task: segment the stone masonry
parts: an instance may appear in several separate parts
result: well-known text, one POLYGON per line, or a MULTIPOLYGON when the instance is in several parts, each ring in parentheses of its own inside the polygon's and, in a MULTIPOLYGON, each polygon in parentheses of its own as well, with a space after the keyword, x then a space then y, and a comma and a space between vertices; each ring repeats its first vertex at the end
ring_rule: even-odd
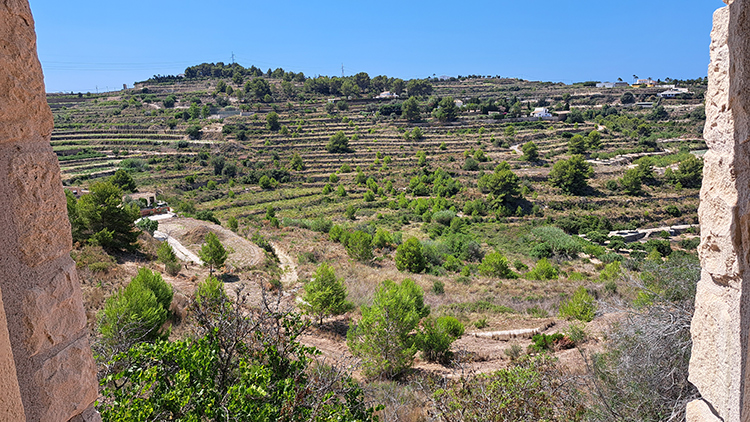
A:
POLYGON ((88 339, 81 292, 74 263, 70 257, 71 237, 58 163, 49 143, 53 124, 52 114, 46 102, 42 70, 36 54, 36 36, 28 0, 1 0, 0 5, 0 203, 4 208, 0 216, 0 421, 93 421, 100 418, 91 406, 97 397, 97 383, 94 363, 88 339))
POLYGON ((702 273, 697 289, 695 314, 691 326, 693 344, 689 379, 700 391, 702 399, 689 403, 687 410, 687 421, 718 421, 731 422, 750 421, 750 284, 750 142, 750 20, 748 16, 750 0, 724 0, 727 5, 715 13, 710 50, 709 85, 706 97, 706 123, 704 134, 709 150, 704 159, 704 175, 699 213, 702 240, 699 249, 702 273))

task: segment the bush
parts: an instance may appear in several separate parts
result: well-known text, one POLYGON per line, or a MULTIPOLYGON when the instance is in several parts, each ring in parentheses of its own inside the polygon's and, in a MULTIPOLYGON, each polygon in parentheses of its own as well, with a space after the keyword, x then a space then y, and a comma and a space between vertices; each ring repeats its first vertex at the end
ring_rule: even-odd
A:
POLYGON ((171 276, 175 276, 178 275, 182 267, 182 265, 178 262, 168 262, 166 263, 165 264, 165 272, 171 276))
POLYGON ((225 421, 227 413, 237 420, 262 420, 317 421, 332 420, 369 422, 376 420, 374 412, 380 408, 365 404, 361 388, 339 368, 317 363, 310 358, 318 353, 314 348, 303 346, 297 339, 308 326, 297 314, 280 311, 267 301, 251 311, 245 302, 234 303, 226 298, 220 283, 214 279, 200 284, 192 306, 195 319, 195 333, 185 340, 139 345, 107 362, 106 367, 114 370, 102 380, 102 397, 98 409, 106 421, 146 420, 225 421))
POLYGON ((503 278, 516 278, 516 274, 510 269, 508 260, 499 252, 495 251, 490 253, 485 256, 478 268, 480 274, 486 277, 503 278))
POLYGON ((592 321, 595 315, 596 310, 596 306, 594 303, 594 299, 582 285, 576 291, 571 299, 565 302, 560 305, 559 314, 560 318, 575 319, 586 322, 592 321))
POLYGON ((430 398, 439 420, 448 422, 469 421, 506 421, 523 422, 554 421, 577 422, 584 420, 585 411, 575 387, 556 365, 554 359, 545 355, 534 357, 523 357, 515 360, 511 367, 488 374, 472 375, 453 380, 448 380, 436 386, 430 398))
POLYGON ((201 127, 197 125, 191 125, 186 129, 186 133, 190 138, 191 139, 195 140, 200 139, 201 135, 201 127))
POLYGON ((373 258, 372 247, 372 236, 365 232, 358 230, 349 236, 346 247, 350 257, 358 261, 365 262, 369 261, 373 258))
POLYGON ((208 210, 201 210, 203 211, 199 211, 195 214, 195 218, 200 220, 212 222, 218 225, 220 225, 220 221, 215 217, 212 211, 208 210))
POLYGON ((414 273, 419 273, 423 271, 426 263, 423 254, 423 247, 419 240, 413 237, 411 237, 399 246, 396 251, 395 261, 397 269, 400 271, 406 271, 414 273))
POLYGON ((656 251, 663 257, 669 256, 672 252, 671 246, 669 241, 666 240, 650 239, 644 244, 644 246, 647 252, 656 251))
POLYGON ((579 239, 576 239, 569 235, 559 228, 550 226, 543 227, 539 227, 532 230, 532 234, 536 236, 542 244, 546 242, 547 246, 540 247, 540 252, 550 250, 552 253, 564 256, 575 257, 582 251, 582 244, 579 239))
POLYGON ((464 325, 452 316, 443 316, 436 319, 427 318, 422 321, 422 329, 417 338, 417 344, 422 353, 424 359, 429 361, 447 363, 452 357, 452 353, 450 350, 451 343, 464 334, 464 325))
POLYGON ((342 279, 336 278, 334 270, 330 265, 322 263, 313 275, 311 281, 304 285, 303 303, 301 307, 317 317, 320 325, 324 317, 330 315, 339 315, 349 311, 354 307, 351 303, 346 301, 347 291, 342 279))
POLYGON ((456 217, 456 213, 452 211, 448 210, 444 210, 436 212, 432 216, 432 220, 437 223, 447 226, 449 226, 452 220, 456 217))
POLYGON ((535 352, 540 353, 544 351, 549 351, 554 350, 556 345, 564 339, 564 334, 560 333, 556 333, 548 335, 543 333, 533 335, 532 340, 533 343, 529 347, 530 350, 535 352))
POLYGON ((394 378, 410 368, 415 354, 418 349, 412 333, 421 319, 429 314, 430 309, 424 305, 422 289, 410 279, 405 279, 400 285, 388 279, 384 281, 375 293, 372 307, 361 306, 362 317, 359 323, 351 326, 347 334, 347 344, 353 355, 362 359, 364 374, 369 377, 394 378))
POLYGON ((128 347, 132 344, 143 341, 153 341, 160 337, 159 330, 167 319, 173 293, 170 285, 163 281, 162 276, 146 268, 141 268, 138 273, 125 288, 112 296, 105 303, 104 309, 99 315, 99 330, 105 340, 113 345, 124 345, 128 347))
POLYGON ((543 258, 537 262, 535 268, 524 275, 525 279, 538 280, 550 280, 558 278, 558 270, 553 266, 549 262, 546 258, 543 258))

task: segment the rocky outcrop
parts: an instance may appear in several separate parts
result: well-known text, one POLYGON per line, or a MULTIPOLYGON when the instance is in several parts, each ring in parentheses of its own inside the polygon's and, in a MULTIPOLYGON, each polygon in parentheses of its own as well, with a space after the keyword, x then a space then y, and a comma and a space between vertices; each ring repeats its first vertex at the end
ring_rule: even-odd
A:
POLYGON ((71 237, 58 163, 49 143, 53 123, 52 114, 46 102, 42 70, 36 55, 36 39, 33 20, 27 0, 3 0, 0 4, 0 128, 0 203, 5 207, 0 214, 0 392, 0 420, 15 421, 19 420, 40 421, 97 420, 98 416, 91 406, 97 397, 97 384, 94 363, 89 345, 81 293, 74 263, 70 257, 71 237))
POLYGON ((747 85, 750 81, 750 21, 747 17, 750 0, 726 0, 728 5, 715 13, 711 47, 711 63, 709 67, 709 85, 706 101, 707 120, 704 135, 709 151, 704 157, 704 175, 699 213, 702 239, 699 249, 702 273, 697 290, 695 312, 691 327, 693 343, 689 380, 700 390, 702 400, 691 403, 687 410, 689 421, 714 421, 737 422, 750 420, 750 284, 749 260, 750 248, 750 121, 750 97, 747 85))

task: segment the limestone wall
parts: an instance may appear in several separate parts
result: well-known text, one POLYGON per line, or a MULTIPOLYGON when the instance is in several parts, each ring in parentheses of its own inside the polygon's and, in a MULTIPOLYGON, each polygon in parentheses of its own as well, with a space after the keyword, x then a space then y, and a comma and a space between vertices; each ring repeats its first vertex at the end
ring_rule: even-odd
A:
POLYGON ((691 326, 693 348, 690 366, 690 381, 697 386, 703 398, 690 404, 688 410, 688 421, 750 421, 750 382, 748 370, 750 348, 748 344, 750 325, 750 274, 748 268, 750 249, 750 120, 750 92, 747 85, 750 81, 750 69, 748 65, 750 32, 747 7, 750 0, 725 1, 729 5, 715 12, 710 50, 709 85, 706 101, 707 120, 704 134, 709 150, 704 157, 704 175, 699 212, 702 239, 699 251, 703 273, 697 289, 695 314, 691 326))
MULTIPOLYGON (((95 367, 88 341, 82 298, 74 263, 70 257, 71 237, 58 163, 49 143, 53 123, 52 114, 46 102, 42 71, 36 53, 36 39, 33 20, 27 0, 3 0, 0 4, 0 203, 4 208, 0 215, 0 287, 2 295, 0 318, 0 413, 0 420, 23 420, 22 414, 29 421, 68 421, 90 408, 97 396, 95 367), (22 404, 21 410, 13 400, 13 388, 4 386, 17 384, 22 404), (11 345, 3 337, 6 332, 11 345)), ((96 413, 85 413, 88 420, 97 419, 96 413)))

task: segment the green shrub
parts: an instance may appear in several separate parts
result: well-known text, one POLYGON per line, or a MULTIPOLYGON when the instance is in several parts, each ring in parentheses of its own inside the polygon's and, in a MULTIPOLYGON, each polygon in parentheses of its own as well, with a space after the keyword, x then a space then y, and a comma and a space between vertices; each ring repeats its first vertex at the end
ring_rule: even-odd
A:
POLYGON ((556 333, 548 335, 543 333, 533 335, 532 339, 533 343, 529 346, 529 350, 539 353, 546 351, 554 350, 555 344, 561 341, 565 336, 561 333, 556 333))
POLYGON ((171 276, 176 276, 180 271, 182 267, 182 266, 179 262, 173 261, 175 262, 169 262, 165 263, 165 272, 171 276))
POLYGON ((443 282, 439 280, 435 280, 433 283, 432 292, 437 295, 441 295, 444 294, 445 290, 444 284, 443 282))
POLYGON ((405 279, 400 285, 390 280, 385 280, 375 293, 372 306, 361 306, 362 317, 359 323, 351 326, 347 334, 347 344, 353 355, 362 359, 364 374, 370 377, 394 378, 410 368, 415 354, 418 349, 412 333, 421 319, 430 313, 430 309, 424 305, 422 289, 410 279, 405 279))
POLYGON ((486 277, 503 278, 516 278, 516 274, 510 269, 508 261, 501 253, 496 251, 486 255, 479 266, 478 270, 480 274, 486 277))
POLYGON ((436 319, 427 318, 422 321, 422 329, 417 338, 417 344, 422 353, 423 358, 429 361, 447 363, 452 357, 452 353, 450 350, 451 343, 464 334, 464 325, 452 316, 443 316, 436 319))
POLYGON ((413 237, 411 237, 399 246, 396 251, 395 261, 397 269, 400 271, 406 271, 414 273, 419 273, 424 270, 426 263, 423 253, 423 247, 419 240, 413 237))
POLYGON ((596 310, 596 306, 594 303, 594 299, 582 285, 576 291, 571 299, 565 302, 560 305, 559 314, 560 318, 575 319, 586 322, 592 321, 595 315, 596 310))
POLYGON ((348 237, 346 248, 350 257, 358 261, 365 262, 369 261, 373 258, 372 247, 372 236, 364 231, 357 230, 348 237))
POLYGON ((159 329, 167 319, 172 297, 172 289, 170 285, 164 282, 161 276, 146 268, 141 268, 138 273, 126 287, 109 298, 105 303, 104 309, 99 316, 99 329, 103 337, 108 341, 114 343, 132 343, 142 341, 153 341, 160 337, 159 329))
POLYGON ((525 274, 525 279, 538 280, 550 280, 557 279, 559 272, 546 258, 543 258, 537 262, 534 269, 525 274))
POLYGON ((353 306, 350 302, 346 301, 347 291, 342 279, 336 278, 334 270, 330 265, 322 263, 313 275, 311 281, 304 285, 303 303, 302 308, 317 317, 320 325, 324 317, 330 315, 339 315, 351 310, 353 306))
POLYGON ((545 226, 533 229, 532 234, 538 238, 541 243, 545 243, 549 246, 543 248, 546 250, 551 249, 552 253, 564 256, 575 257, 583 250, 581 239, 575 239, 571 236, 567 234, 560 228, 551 226, 545 226))

